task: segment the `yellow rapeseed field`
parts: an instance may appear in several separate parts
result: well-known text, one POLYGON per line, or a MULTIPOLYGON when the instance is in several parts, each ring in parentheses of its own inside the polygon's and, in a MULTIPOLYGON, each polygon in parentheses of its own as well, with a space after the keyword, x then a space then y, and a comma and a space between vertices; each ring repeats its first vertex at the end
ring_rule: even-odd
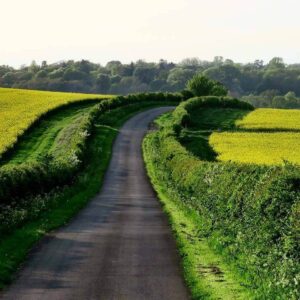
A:
POLYGON ((256 109, 241 120, 237 121, 236 124, 238 127, 246 129, 268 129, 275 130, 273 129, 294 130, 300 130, 300 110, 282 109, 275 109, 263 108, 261 109, 256 109))
POLYGON ((251 163, 269 165, 282 165, 286 161, 295 164, 300 164, 300 110, 272 109, 256 109, 241 120, 237 120, 236 124, 239 130, 234 132, 214 132, 210 137, 209 142, 218 155, 217 159, 221 161, 231 161, 243 163, 251 163))
POLYGON ((4 88, 0 88, 0 155, 4 152, 16 142, 18 137, 37 119, 46 112, 65 104, 85 99, 101 99, 111 97, 106 95, 85 94, 75 93, 67 93, 55 92, 39 91, 15 89, 4 88))
POLYGON ((217 159, 223 161, 231 161, 245 163, 252 163, 270 165, 280 165, 287 161, 296 164, 300 164, 300 132, 276 132, 272 133, 254 132, 227 132, 219 133, 215 132, 210 136, 209 143, 218 154, 217 159))

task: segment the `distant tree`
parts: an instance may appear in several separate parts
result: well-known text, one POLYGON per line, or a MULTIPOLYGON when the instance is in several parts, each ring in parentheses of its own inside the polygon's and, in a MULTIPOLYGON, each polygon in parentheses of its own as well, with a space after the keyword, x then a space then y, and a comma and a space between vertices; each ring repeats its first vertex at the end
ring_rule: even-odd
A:
POLYGON ((122 67, 122 63, 119 61, 111 61, 106 64, 106 69, 109 70, 111 75, 119 75, 120 71, 120 70, 122 67))
POLYGON ((42 61, 41 67, 44 68, 48 67, 47 66, 47 61, 43 60, 45 61, 42 61))
POLYGON ((35 78, 39 79, 44 78, 46 78, 48 74, 45 70, 41 70, 37 72, 35 76, 35 78))
POLYGON ((213 62, 214 66, 219 66, 223 65, 224 61, 224 58, 221 56, 215 56, 213 62))
POLYGON ((226 96, 228 94, 228 90, 224 85, 219 82, 217 82, 215 81, 211 90, 211 95, 220 96, 226 96))
POLYGON ((267 66, 269 68, 274 68, 281 69, 285 68, 285 65, 283 59, 279 57, 275 57, 271 59, 267 66))
POLYGON ((8 72, 4 74, 2 78, 2 81, 5 86, 7 86, 13 84, 15 80, 15 76, 13 72, 8 72))
POLYGON ((138 78, 140 81, 140 82, 148 84, 152 81, 153 81, 157 72, 157 69, 155 65, 143 65, 145 66, 140 66, 136 67, 133 73, 133 76, 138 78))
POLYGON ((191 91, 195 96, 204 96, 209 95, 212 88, 212 84, 211 80, 204 76, 199 74, 196 74, 192 79, 188 81, 187 85, 187 89, 191 91))
MULTIPOLYGON (((132 93, 141 91, 166 92, 177 92, 184 89, 187 81, 191 79, 194 75, 200 73, 210 79, 222 83, 226 88, 219 84, 214 84, 208 94, 224 95, 228 88, 231 96, 242 98, 258 107, 273 107, 300 108, 300 63, 287 65, 281 57, 275 57, 266 64, 260 60, 245 64, 236 63, 231 60, 218 56, 212 61, 204 61, 197 58, 186 58, 177 64, 161 59, 156 63, 140 60, 127 64, 123 64, 119 61, 110 61, 104 66, 85 60, 76 61, 71 60, 48 64, 45 60, 39 65, 34 61, 28 66, 23 66, 16 69, 7 65, 0 66, 0 86, 7 87, 56 90, 61 91, 72 91, 96 93, 114 92, 120 94, 132 93)), ((185 97, 189 97, 190 90, 185 97)))
POLYGON ((210 79, 206 77, 201 74, 196 74, 192 79, 188 81, 187 85, 187 89, 191 91, 195 96, 205 96, 209 95, 224 96, 228 93, 228 90, 220 83, 210 79))
POLYGON ((167 80, 167 83, 171 86, 175 87, 177 90, 181 90, 185 87, 188 80, 192 78, 195 73, 193 70, 180 68, 176 67, 178 68, 173 68, 169 73, 167 80))
POLYGON ((96 81, 97 89, 100 93, 107 93, 109 91, 111 83, 110 78, 108 75, 104 74, 99 74, 97 77, 96 81))
POLYGON ((69 81, 76 80, 80 80, 85 79, 86 76, 85 73, 82 72, 73 68, 69 68, 65 70, 63 77, 63 79, 69 81))
POLYGON ((295 92, 290 91, 283 97, 288 101, 292 101, 296 99, 297 98, 295 92))
POLYGON ((114 75, 116 76, 111 76, 110 79, 112 84, 117 84, 121 81, 122 77, 119 75, 114 75))
POLYGON ((34 59, 31 63, 30 67, 29 65, 29 70, 34 73, 38 72, 40 68, 34 59))

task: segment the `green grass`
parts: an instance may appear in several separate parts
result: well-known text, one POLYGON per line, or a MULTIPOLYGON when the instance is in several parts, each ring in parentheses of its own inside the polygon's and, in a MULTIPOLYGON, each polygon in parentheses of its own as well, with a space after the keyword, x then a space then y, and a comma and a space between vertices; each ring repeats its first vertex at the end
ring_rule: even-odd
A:
POLYGON ((70 143, 70 138, 80 123, 86 116, 95 104, 96 103, 79 103, 56 111, 49 116, 40 121, 38 125, 34 127, 20 138, 15 146, 13 151, 6 155, 0 164, 18 164, 38 160, 41 156, 46 155, 51 153, 56 154, 62 149, 65 150, 64 145, 70 148, 69 141, 70 143))
POLYGON ((97 100, 112 98, 112 95, 83 94, 77 93, 68 93, 58 92, 40 91, 5 88, 0 88, 0 155, 1 155, 11 148, 17 141, 19 137, 44 115, 62 106, 77 102, 88 101, 92 99, 97 100))
POLYGON ((191 123, 189 127, 192 130, 223 130, 221 131, 234 129, 236 126, 236 122, 241 119, 248 115, 250 111, 240 109, 226 108, 203 108, 199 109, 194 109, 190 114, 191 123))
POLYGON ((65 224, 100 190, 101 184, 111 156, 113 142, 118 133, 118 128, 129 118, 138 112, 153 107, 162 106, 162 103, 144 103, 130 105, 116 109, 100 117, 89 140, 86 156, 85 166, 72 185, 53 191, 47 195, 35 197, 32 202, 28 201, 26 206, 14 211, 13 214, 17 219, 22 215, 27 214, 27 218, 21 224, 17 223, 14 229, 4 236, 2 235, 0 239, 0 287, 6 286, 12 280, 16 270, 26 258, 29 251, 46 233, 65 224))
POLYGON ((188 127, 181 131, 180 141, 186 148, 186 149, 203 160, 210 161, 216 161, 217 153, 209 143, 209 139, 211 134, 216 130, 221 131, 234 129, 236 121, 242 118, 249 113, 249 111, 240 109, 226 108, 222 109, 218 108, 203 108, 199 109, 194 109, 190 114, 190 123, 188 127))

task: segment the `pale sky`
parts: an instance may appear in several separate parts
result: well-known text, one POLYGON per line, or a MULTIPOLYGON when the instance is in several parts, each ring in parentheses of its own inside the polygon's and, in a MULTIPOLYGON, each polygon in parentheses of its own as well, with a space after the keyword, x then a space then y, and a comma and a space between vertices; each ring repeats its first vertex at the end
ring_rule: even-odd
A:
POLYGON ((176 62, 187 57, 199 57, 200 59, 211 60, 218 55, 241 62, 247 62, 262 59, 266 62, 275 56, 283 57, 287 63, 300 62, 300 0, 153 0, 6 0, 0 0, 0 64, 6 64, 18 67, 22 64, 28 64, 33 60, 40 62, 45 59, 50 63, 70 59, 88 59, 94 62, 104 64, 111 60, 119 60, 125 63, 141 59, 148 61, 157 61, 161 58, 176 62))

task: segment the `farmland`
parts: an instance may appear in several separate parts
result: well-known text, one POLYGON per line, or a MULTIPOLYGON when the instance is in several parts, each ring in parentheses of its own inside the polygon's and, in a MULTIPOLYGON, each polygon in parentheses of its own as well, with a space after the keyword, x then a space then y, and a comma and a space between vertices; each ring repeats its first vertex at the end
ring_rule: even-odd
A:
POLYGON ((191 115, 189 126, 183 129, 180 138, 183 145, 192 153, 204 160, 210 160, 229 161, 243 163, 251 163, 265 165, 282 165, 287 162, 295 164, 300 164, 300 155, 298 150, 300 146, 300 110, 261 109, 257 109, 253 111, 228 108, 223 109, 213 108, 191 110, 190 117, 191 115))
MULTIPOLYGON (((198 97, 183 101, 183 94, 138 94, 104 100, 102 96, 92 99, 83 94, 81 99, 66 97, 64 102, 55 94, 49 93, 49 99, 56 99, 54 106, 45 105, 39 115, 31 114, 33 122, 27 122, 29 130, 20 131, 13 148, 2 156, 0 168, 0 287, 10 282, 15 271, 23 261, 31 247, 47 232, 67 223, 99 190, 112 153, 112 146, 120 126, 131 116, 140 111, 159 106, 178 106, 174 111, 160 117, 156 122, 158 129, 146 136, 143 147, 145 160, 152 183, 158 193, 171 222, 181 257, 186 282, 194 299, 298 299, 299 255, 297 238, 299 214, 299 153, 298 111, 256 110, 250 105, 231 98, 214 96, 198 97), (284 164, 285 160, 294 164, 284 164)), ((132 208, 131 197, 133 189, 143 192, 143 185, 148 184, 146 176, 127 176, 135 165, 132 149, 140 154, 138 146, 128 134, 139 130, 139 121, 150 115, 135 118, 130 131, 122 131, 127 142, 118 142, 126 151, 122 160, 115 159, 115 163, 128 166, 126 170, 120 170, 114 166, 111 174, 122 182, 132 182, 127 185, 110 183, 109 194, 120 188, 123 194, 129 193, 129 198, 115 197, 116 209, 109 209, 97 203, 97 209, 103 209, 105 227, 111 221, 110 214, 114 212, 121 213, 125 201, 130 201, 125 205, 132 208)), ((11 90, 19 111, 26 115, 39 108, 37 95, 32 104, 29 95, 25 104, 23 96, 34 91, 21 91, 11 90)), ((94 229, 94 225, 102 227, 102 223, 89 218, 85 221, 94 229)), ((147 215, 151 209, 148 202, 142 209, 147 215)), ((130 222, 141 221, 137 218, 123 218, 130 222)), ((16 122, 23 119, 15 117, 16 122)), ((73 250, 77 253, 78 249, 74 246, 73 250)))
POLYGON ((217 159, 223 161, 233 161, 243 163, 251 163, 271 165, 281 165, 287 162, 296 164, 300 164, 300 133, 290 132, 276 132, 272 133, 256 132, 225 132, 223 133, 213 133, 210 137, 209 142, 212 147, 218 154, 217 159))
POLYGON ((66 105, 70 103, 79 102, 85 100, 108 98, 110 96, 86 94, 68 93, 50 92, 26 90, 12 89, 0 88, 0 155, 15 144, 19 136, 44 114, 63 105, 66 105))
POLYGON ((233 161, 243 163, 250 163, 270 165, 281 165, 287 162, 295 164, 300 164, 300 110, 268 109, 257 109, 236 120, 231 131, 219 132, 213 132, 209 139, 209 143, 211 147, 215 152, 218 160, 223 161, 233 161))
POLYGON ((300 110, 275 109, 256 109, 256 110, 247 115, 244 119, 236 121, 236 126, 242 129, 263 130, 286 130, 290 131, 295 130, 300 130, 300 110))

